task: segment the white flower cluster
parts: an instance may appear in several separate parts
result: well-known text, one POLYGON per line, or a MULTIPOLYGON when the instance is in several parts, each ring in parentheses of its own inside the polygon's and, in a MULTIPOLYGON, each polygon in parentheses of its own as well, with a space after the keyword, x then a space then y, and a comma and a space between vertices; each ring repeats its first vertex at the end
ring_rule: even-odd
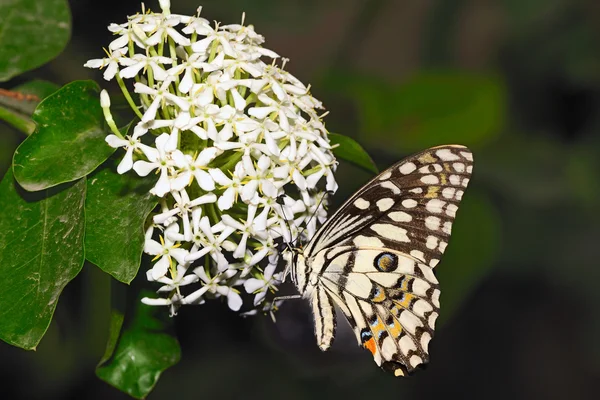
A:
POLYGON ((334 173, 337 163, 331 151, 327 131, 316 109, 322 108, 321 103, 310 95, 309 88, 283 69, 286 63, 276 66, 277 54, 261 46, 265 39, 251 27, 240 24, 211 26, 206 19, 196 16, 170 14, 168 1, 162 0, 162 13, 145 12, 129 17, 125 24, 111 24, 108 29, 118 37, 108 45, 107 58, 87 61, 85 67, 104 68, 105 80, 116 79, 139 121, 129 136, 122 137, 111 118, 108 94, 103 90, 101 100, 107 121, 113 132, 105 139, 111 147, 126 149, 118 168, 120 174, 133 169, 140 177, 156 172, 158 178, 151 192, 160 198, 160 210, 152 216, 153 222, 146 234, 145 252, 156 257, 153 266, 147 273, 147 278, 163 285, 157 292, 164 297, 143 299, 146 304, 170 306, 173 314, 180 304, 202 304, 205 298, 225 297, 230 308, 237 311, 242 307, 241 287, 254 297, 254 307, 262 309, 269 306, 264 297, 281 283, 281 272, 275 273, 279 258, 277 241, 287 241, 303 232, 304 238, 312 236, 326 216, 323 198, 325 191, 337 190, 334 173), (133 98, 123 79, 133 79, 133 98))

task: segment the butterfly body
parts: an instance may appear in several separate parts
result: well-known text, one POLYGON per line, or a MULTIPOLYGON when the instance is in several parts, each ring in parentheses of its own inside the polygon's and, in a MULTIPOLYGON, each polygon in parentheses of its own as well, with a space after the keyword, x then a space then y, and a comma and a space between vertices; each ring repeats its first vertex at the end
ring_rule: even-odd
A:
POLYGON ((304 249, 286 255, 292 279, 301 295, 310 301, 314 316, 317 344, 323 350, 327 350, 333 341, 336 329, 335 306, 339 307, 353 329, 359 344, 371 352, 377 365, 399 376, 407 375, 429 361, 428 346, 433 336, 435 321, 439 314, 440 287, 433 271, 446 248, 455 214, 472 172, 472 154, 465 146, 449 145, 430 149, 410 157, 390 167, 357 191, 317 232, 304 249))

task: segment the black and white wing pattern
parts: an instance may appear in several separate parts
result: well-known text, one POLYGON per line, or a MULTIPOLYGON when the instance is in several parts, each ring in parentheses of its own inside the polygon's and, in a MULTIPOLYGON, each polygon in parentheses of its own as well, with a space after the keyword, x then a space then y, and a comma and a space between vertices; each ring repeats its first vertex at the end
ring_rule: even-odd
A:
POLYGON ((296 254, 291 271, 293 279, 302 295, 311 301, 315 319, 315 330, 318 344, 324 351, 330 346, 335 334, 335 315, 332 304, 339 306, 355 332, 358 342, 372 353, 376 364, 398 376, 410 374, 417 366, 429 362, 428 345, 433 336, 435 322, 439 312, 439 285, 433 271, 446 249, 457 210, 472 173, 473 160, 471 152, 465 146, 447 145, 426 150, 397 163, 370 181, 346 202, 321 228, 310 241, 302 253, 296 254))

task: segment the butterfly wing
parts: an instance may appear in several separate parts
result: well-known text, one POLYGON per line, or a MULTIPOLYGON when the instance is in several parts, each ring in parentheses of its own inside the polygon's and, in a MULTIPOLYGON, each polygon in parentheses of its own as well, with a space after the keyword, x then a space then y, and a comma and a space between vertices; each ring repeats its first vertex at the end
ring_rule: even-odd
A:
MULTIPOLYGON (((345 203, 321 228, 306 247, 304 254, 312 271, 318 271, 319 277, 316 287, 322 297, 336 303, 344 313, 355 332, 359 344, 370 350, 377 364, 399 376, 408 374, 420 365, 428 361, 428 344, 433 336, 434 324, 439 312, 439 287, 433 271, 446 248, 457 209, 471 175, 473 158, 471 152, 464 146, 450 145, 425 150, 394 165, 370 181, 345 203)), ((334 335, 320 335, 316 333, 322 348, 327 348, 334 335)), ((323 321, 330 327, 332 317, 323 321)))
POLYGON ((326 293, 339 307, 345 315, 353 329, 360 345, 371 351, 376 363, 384 369, 393 372, 398 376, 408 375, 421 364, 428 362, 428 346, 433 335, 434 325, 439 313, 439 286, 431 267, 399 251, 385 247, 380 243, 373 243, 374 247, 362 247, 346 246, 329 261, 322 274, 317 289, 326 293))
POLYGON ((401 251, 435 268, 446 248, 457 209, 471 176, 473 162, 472 153, 466 147, 457 145, 447 145, 426 150, 397 163, 377 176, 363 187, 334 213, 314 236, 303 252, 309 259, 324 249, 347 244, 359 246, 364 242, 368 244, 370 238, 377 237, 388 247, 401 251))

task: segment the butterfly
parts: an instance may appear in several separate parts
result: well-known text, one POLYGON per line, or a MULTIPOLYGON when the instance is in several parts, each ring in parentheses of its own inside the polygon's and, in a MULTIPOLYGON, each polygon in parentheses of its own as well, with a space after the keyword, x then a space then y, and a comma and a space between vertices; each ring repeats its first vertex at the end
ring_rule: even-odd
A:
POLYGON ((334 213, 315 234, 304 248, 286 252, 287 269, 301 296, 311 303, 318 346, 325 352, 334 340, 336 328, 335 306, 339 307, 355 333, 359 345, 371 351, 377 365, 397 376, 409 375, 418 367, 426 364, 429 360, 428 346, 433 336, 435 322, 439 314, 440 287, 433 271, 447 247, 456 212, 472 174, 473 158, 470 149, 459 145, 446 145, 429 149, 400 161, 381 173, 361 188, 334 213))

